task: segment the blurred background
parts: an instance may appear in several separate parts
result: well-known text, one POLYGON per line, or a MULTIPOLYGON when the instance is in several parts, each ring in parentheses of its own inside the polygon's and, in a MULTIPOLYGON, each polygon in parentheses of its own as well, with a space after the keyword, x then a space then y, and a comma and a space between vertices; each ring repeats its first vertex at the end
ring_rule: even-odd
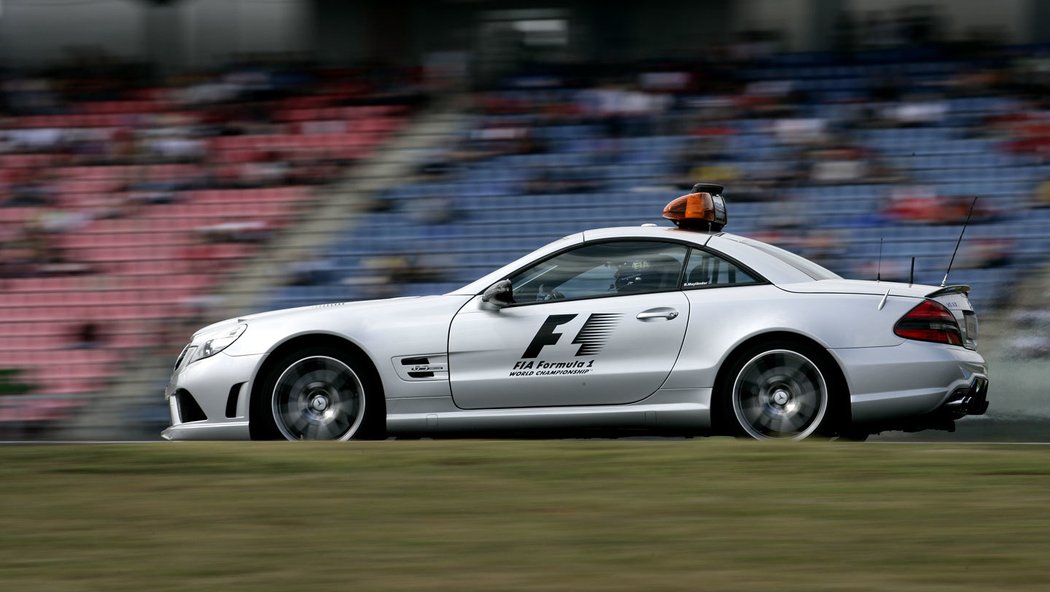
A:
POLYGON ((914 256, 916 282, 940 284, 974 195, 979 197, 949 281, 968 284, 982 324, 981 349, 993 364, 990 416, 962 421, 1050 420, 1044 387, 1050 342, 1050 3, 1036 0, 650 0, 644 3, 466 0, 0 0, 0 439, 156 439, 168 420, 162 393, 173 361, 194 330, 207 323, 247 312, 335 301, 439 293, 455 288, 551 240, 586 228, 659 222, 661 207, 700 180, 727 184, 729 231, 774 242, 852 278, 906 280, 914 256))

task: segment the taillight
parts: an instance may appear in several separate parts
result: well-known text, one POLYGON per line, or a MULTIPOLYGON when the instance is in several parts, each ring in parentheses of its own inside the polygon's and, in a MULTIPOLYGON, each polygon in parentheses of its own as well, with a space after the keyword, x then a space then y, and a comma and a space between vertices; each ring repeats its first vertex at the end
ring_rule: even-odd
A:
POLYGON ((962 338, 959 326, 953 314, 944 306, 938 302, 927 299, 912 309, 897 322, 894 328, 894 334, 909 339, 957 345, 962 345, 962 338))

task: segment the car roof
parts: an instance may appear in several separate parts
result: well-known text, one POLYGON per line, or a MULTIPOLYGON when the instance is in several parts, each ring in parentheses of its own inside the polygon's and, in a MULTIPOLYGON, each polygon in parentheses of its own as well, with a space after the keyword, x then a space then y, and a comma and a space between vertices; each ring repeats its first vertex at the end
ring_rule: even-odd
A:
POLYGON ((709 239, 717 233, 702 231, 684 230, 671 226, 644 225, 646 226, 613 227, 587 230, 582 233, 586 241, 600 240, 612 238, 653 238, 686 242, 702 245, 706 244, 709 239))
POLYGON ((689 230, 685 230, 670 226, 645 225, 641 226, 601 228, 572 234, 552 242, 450 293, 453 294, 479 294, 494 283, 506 278, 525 266, 576 244, 600 240, 632 238, 671 240, 701 247, 707 247, 747 266, 774 284, 786 284, 813 281, 813 277, 788 264, 783 260, 748 243, 760 242, 727 233, 689 230))

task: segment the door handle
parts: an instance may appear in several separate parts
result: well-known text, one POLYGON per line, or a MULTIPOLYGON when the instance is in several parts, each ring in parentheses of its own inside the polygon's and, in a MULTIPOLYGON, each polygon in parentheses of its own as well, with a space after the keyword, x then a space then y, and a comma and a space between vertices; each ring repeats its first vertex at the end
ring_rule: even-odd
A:
POLYGON ((650 309, 637 314, 636 318, 643 321, 647 321, 657 319, 673 320, 679 315, 678 311, 671 308, 663 307, 661 308, 650 309))

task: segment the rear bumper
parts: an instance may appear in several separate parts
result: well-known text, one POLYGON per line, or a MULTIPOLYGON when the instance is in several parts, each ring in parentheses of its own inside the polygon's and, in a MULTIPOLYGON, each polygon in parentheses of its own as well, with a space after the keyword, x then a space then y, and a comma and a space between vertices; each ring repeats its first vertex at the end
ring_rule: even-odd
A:
POLYGON ((988 382, 987 378, 981 377, 975 377, 970 385, 956 389, 936 413, 941 413, 953 419, 957 419, 969 415, 984 415, 989 405, 987 400, 988 382))
POLYGON ((906 341, 898 346, 831 350, 846 375, 851 397, 852 423, 890 425, 903 430, 916 419, 936 417, 952 421, 967 415, 983 414, 987 409, 988 377, 987 363, 978 352, 961 347, 913 341, 906 341))
POLYGON ((987 400, 988 380, 984 376, 976 377, 967 385, 959 387, 952 391, 945 402, 935 410, 927 414, 904 420, 876 425, 873 431, 898 430, 913 432, 932 429, 955 432, 955 421, 969 415, 983 415, 987 410, 989 404, 987 400))

